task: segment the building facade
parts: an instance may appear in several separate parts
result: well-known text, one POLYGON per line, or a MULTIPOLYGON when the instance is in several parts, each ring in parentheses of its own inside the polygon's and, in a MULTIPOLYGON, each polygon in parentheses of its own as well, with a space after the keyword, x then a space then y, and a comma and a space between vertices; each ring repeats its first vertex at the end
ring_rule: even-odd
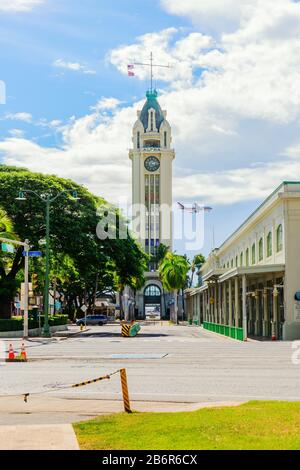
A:
POLYGON ((189 319, 202 323, 209 328, 210 324, 221 325, 243 329, 244 337, 253 336, 276 339, 291 340, 300 339, 300 263, 298 257, 298 245, 300 238, 300 182, 284 182, 219 248, 214 250, 201 270, 203 285, 196 289, 191 289, 186 292, 189 319))
POLYGON ((166 318, 168 314, 168 305, 170 300, 168 294, 164 292, 158 275, 156 257, 159 246, 163 244, 172 249, 172 167, 175 153, 171 146, 172 142, 171 128, 166 118, 167 112, 162 110, 157 99, 157 90, 149 90, 146 95, 147 99, 142 110, 138 112, 138 118, 133 128, 133 148, 129 151, 129 156, 132 162, 132 206, 133 230, 143 248, 151 257, 148 271, 145 275, 146 281, 145 289, 137 294, 136 301, 137 313, 139 317, 144 317, 148 311, 155 310, 160 311, 161 317, 166 318))

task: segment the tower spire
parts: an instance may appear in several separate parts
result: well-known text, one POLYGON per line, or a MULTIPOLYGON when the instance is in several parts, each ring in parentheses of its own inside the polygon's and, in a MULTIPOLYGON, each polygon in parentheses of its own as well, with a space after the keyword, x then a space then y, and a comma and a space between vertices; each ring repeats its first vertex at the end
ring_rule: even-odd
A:
POLYGON ((139 66, 150 67, 150 91, 152 95, 153 91, 154 72, 154 67, 165 68, 171 68, 171 66, 170 65, 156 64, 154 62, 154 58, 153 53, 151 50, 150 57, 150 63, 141 63, 133 62, 134 67, 135 66, 139 66))

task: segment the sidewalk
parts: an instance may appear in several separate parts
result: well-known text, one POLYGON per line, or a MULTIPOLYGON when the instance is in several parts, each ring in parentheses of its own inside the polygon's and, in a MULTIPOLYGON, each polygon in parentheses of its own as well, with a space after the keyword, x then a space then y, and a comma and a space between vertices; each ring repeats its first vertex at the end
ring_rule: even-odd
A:
POLYGON ((4 426, 0 426, 0 450, 75 450, 79 450, 79 446, 72 425, 68 424, 62 425, 26 425, 4 426))

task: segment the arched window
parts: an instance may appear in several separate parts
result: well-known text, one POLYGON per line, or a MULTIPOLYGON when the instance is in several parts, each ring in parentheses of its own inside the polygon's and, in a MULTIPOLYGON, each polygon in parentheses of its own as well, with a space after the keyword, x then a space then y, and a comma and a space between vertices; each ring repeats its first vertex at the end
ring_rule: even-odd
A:
POLYGON ((263 241, 262 237, 259 241, 259 261, 262 261, 263 259, 263 241))
POLYGON ((167 133, 165 130, 164 135, 164 146, 166 149, 167 145, 167 133))
POLYGON ((273 256, 272 255, 272 232, 269 232, 268 236, 267 237, 267 257, 273 256))
POLYGON ((145 296, 150 297, 157 297, 161 295, 161 292, 158 286, 154 285, 149 285, 145 290, 145 296))
POLYGON ((256 261, 256 247, 255 242, 252 246, 252 257, 251 255, 252 261, 252 265, 255 265, 256 261))
POLYGON ((236 256, 235 261, 235 266, 238 267, 238 256, 236 256))
POLYGON ((137 135, 137 148, 140 149, 140 132, 138 132, 137 135))
POLYGON ((282 251, 283 247, 283 228, 281 224, 280 224, 277 229, 276 244, 277 248, 277 252, 278 252, 282 251))
POLYGON ((250 266, 249 265, 249 250, 247 247, 246 252, 246 267, 250 266))
POLYGON ((234 266, 234 260, 232 258, 231 263, 231 268, 235 267, 234 266))
POLYGON ((243 264, 243 253, 241 253, 240 256, 240 265, 242 268, 243 264))

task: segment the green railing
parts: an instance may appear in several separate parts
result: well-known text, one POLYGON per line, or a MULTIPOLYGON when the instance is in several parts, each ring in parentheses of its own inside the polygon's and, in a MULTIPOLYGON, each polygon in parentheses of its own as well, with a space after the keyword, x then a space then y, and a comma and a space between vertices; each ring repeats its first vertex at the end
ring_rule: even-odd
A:
POLYGON ((244 333, 243 328, 232 327, 227 325, 223 325, 214 323, 207 322, 203 322, 203 328, 209 331, 229 337, 236 340, 243 341, 244 341, 244 333))

